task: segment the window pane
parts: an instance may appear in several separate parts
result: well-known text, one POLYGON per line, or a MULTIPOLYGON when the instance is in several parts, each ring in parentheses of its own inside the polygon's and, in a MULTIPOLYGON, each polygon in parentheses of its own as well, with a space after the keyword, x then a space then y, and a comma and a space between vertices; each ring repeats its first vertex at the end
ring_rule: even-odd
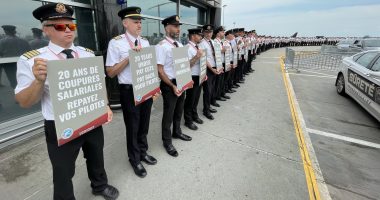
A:
POLYGON ((367 53, 360 57, 356 62, 361 65, 367 68, 372 60, 374 59, 377 54, 376 52, 369 52, 371 53, 367 53))
POLYGON ((97 49, 96 40, 95 27, 93 16, 93 12, 91 9, 75 7, 74 10, 74 17, 76 18, 77 28, 78 26, 77 32, 77 36, 74 43, 77 45, 92 49, 93 50, 99 50, 97 49))
POLYGON ((0 123, 20 117, 29 114, 36 112, 40 110, 40 105, 38 104, 28 109, 21 108, 16 102, 14 98, 14 89, 17 83, 16 78, 16 69, 17 67, 16 62, 19 56, 32 48, 38 48, 46 44, 47 40, 43 37, 33 35, 32 28, 41 28, 41 23, 32 16, 32 11, 43 4, 40 2, 28 0, 19 0, 17 1, 1 1, 0 5, 2 9, 0 13, 0 26, 11 25, 0 29, 0 97, 0 123), (8 60, 4 58, 14 57, 14 59, 8 60))
POLYGON ((195 7, 190 3, 183 1, 181 1, 180 10, 180 15, 181 21, 194 24, 205 24, 206 20, 205 15, 206 17, 206 12, 204 9, 195 7))
POLYGON ((377 60, 372 67, 372 69, 370 70, 378 72, 380 71, 380 58, 378 59, 377 60))
POLYGON ((163 38, 163 34, 159 34, 160 31, 158 30, 164 31, 164 27, 163 26, 160 22, 159 20, 147 19, 143 20, 142 21, 142 36, 149 40, 150 45, 154 45, 160 42, 163 38))
MULTIPOLYGON (((7 121, 37 112, 41 110, 39 103, 28 109, 21 108, 16 102, 14 96, 14 89, 17 83, 16 78, 17 61, 19 56, 31 49, 37 49, 47 45, 48 39, 41 34, 41 23, 32 16, 32 11, 42 5, 42 3, 38 1, 26 0, 20 0, 16 1, 0 1, 0 5, 2 9, 0 13, 0 26, 5 27, 0 29, 0 114, 0 124, 7 121)), ((77 37, 75 44, 96 50, 96 44, 93 19, 92 10, 83 8, 74 8, 78 26, 77 37)), ((81 1, 86 4, 85 0, 81 1)))
POLYGON ((165 18, 169 16, 177 14, 176 9, 176 0, 171 1, 169 0, 148 0, 150 1, 144 0, 145 1, 139 0, 128 0, 127 3, 128 6, 137 6, 141 8, 142 10, 141 14, 165 18))
POLYGON ((91 0, 71 0, 74 2, 82 3, 91 5, 91 0))
POLYGON ((188 42, 188 29, 196 28, 197 26, 183 24, 181 27, 180 42, 184 45, 186 45, 188 42))

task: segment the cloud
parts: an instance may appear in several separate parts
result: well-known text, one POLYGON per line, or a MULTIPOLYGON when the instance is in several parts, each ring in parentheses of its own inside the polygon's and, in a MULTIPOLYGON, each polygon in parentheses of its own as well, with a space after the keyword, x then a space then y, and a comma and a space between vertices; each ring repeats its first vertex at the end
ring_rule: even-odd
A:
POLYGON ((228 16, 233 15, 237 15, 248 14, 246 13, 252 14, 252 12, 270 8, 274 8, 279 7, 292 5, 298 3, 306 1, 304 0, 254 0, 223 0, 223 5, 227 5, 226 10, 226 15, 228 12, 228 16))
MULTIPOLYGON (((286 10, 273 10, 267 13, 251 11, 250 14, 233 15, 236 17, 226 17, 225 25, 229 28, 233 28, 233 22, 236 22, 236 27, 245 27, 249 29, 256 29, 259 34, 288 36, 296 32, 303 36, 314 36, 318 35, 333 36, 365 36, 363 35, 379 36, 380 31, 380 27, 378 20, 380 17, 380 4, 374 5, 350 6, 327 9, 311 10, 309 9, 304 11, 302 9, 290 12, 286 10)), ((250 8, 244 8, 242 12, 246 12, 250 8)), ((296 1, 289 1, 288 3, 296 3, 296 1)), ((267 8, 271 5, 266 4, 267 8)), ((274 7, 279 6, 276 3, 274 7)))

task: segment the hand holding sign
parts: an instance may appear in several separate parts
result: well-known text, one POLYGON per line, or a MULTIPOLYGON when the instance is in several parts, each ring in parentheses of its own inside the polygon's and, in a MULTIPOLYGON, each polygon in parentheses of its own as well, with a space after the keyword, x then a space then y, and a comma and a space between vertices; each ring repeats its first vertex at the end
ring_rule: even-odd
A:
POLYGON ((173 89, 174 94, 177 96, 181 96, 182 92, 182 91, 177 88, 177 86, 173 85, 172 89, 173 89))
POLYGON ((196 56, 197 58, 201 58, 203 54, 203 50, 202 49, 198 49, 197 52, 196 56))
POLYGON ((107 106, 107 116, 108 114, 107 122, 104 124, 108 124, 112 121, 113 117, 113 113, 109 106, 107 106))
POLYGON ((133 51, 140 52, 142 48, 143 47, 137 46, 136 46, 132 48, 133 51))
POLYGON ((45 82, 47 75, 47 60, 45 59, 39 58, 35 58, 34 60, 34 64, 32 68, 33 72, 33 74, 37 80, 41 82, 45 82))

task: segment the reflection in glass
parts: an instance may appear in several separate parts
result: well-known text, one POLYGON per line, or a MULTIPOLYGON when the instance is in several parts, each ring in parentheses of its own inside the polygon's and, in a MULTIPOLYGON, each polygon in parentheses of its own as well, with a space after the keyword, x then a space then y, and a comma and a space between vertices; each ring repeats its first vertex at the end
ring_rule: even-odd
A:
POLYGON ((160 42, 163 38, 159 33, 160 26, 162 26, 159 20, 147 19, 146 19, 142 21, 142 33, 141 35, 147 39, 149 40, 150 45, 155 45, 160 42))
POLYGON ((181 1, 180 6, 180 13, 181 21, 194 24, 205 24, 206 20, 206 11, 205 9, 196 7, 190 3, 185 1, 181 1))
POLYGON ((35 47, 40 42, 36 42, 37 37, 44 40, 43 36, 35 35, 32 28, 42 28, 41 23, 32 17, 32 11, 43 4, 41 2, 28 0, 19 0, 17 1, 1 1, 0 5, 2 9, 0 13, 0 89, 0 124, 7 121, 26 115, 36 112, 40 110, 40 105, 38 104, 28 109, 21 108, 16 102, 14 98, 14 89, 17 83, 16 80, 16 74, 17 64, 15 63, 19 56, 35 47), (5 59, 7 58, 15 58, 13 59, 5 59))
POLYGON ((182 44, 185 45, 188 43, 188 29, 197 28, 197 26, 183 24, 181 27, 181 32, 180 37, 179 39, 182 44))
POLYGON ((151 0, 147 1, 135 0, 128 0, 127 3, 128 6, 137 6, 141 8, 142 8, 142 14, 147 15, 165 18, 169 16, 177 14, 176 9, 176 0, 151 0))
POLYGON ((70 1, 81 3, 87 4, 91 5, 91 0, 72 0, 70 1))
MULTIPOLYGON (((0 97, 0 124, 4 122, 37 112, 41 110, 39 103, 28 109, 21 108, 16 102, 14 96, 14 89, 17 83, 16 78, 17 61, 19 56, 32 49, 37 49, 47 45, 48 39, 43 36, 41 23, 32 16, 32 11, 43 4, 39 1, 25 0, 18 0, 16 1, 1 1, 0 5, 2 9, 0 13, 0 97)), ((95 30, 92 10, 83 8, 74 8, 78 26, 77 37, 75 43, 88 48, 96 50, 95 30)), ((75 0, 75 2, 90 3, 92 0, 75 0)))

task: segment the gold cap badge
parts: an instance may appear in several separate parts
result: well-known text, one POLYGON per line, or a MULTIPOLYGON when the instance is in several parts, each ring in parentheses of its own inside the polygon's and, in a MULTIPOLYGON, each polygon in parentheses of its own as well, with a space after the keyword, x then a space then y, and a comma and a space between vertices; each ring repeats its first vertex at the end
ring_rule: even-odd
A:
POLYGON ((55 10, 57 10, 55 11, 62 14, 67 12, 67 10, 64 4, 60 3, 59 2, 56 6, 55 10))
POLYGON ((177 16, 176 16, 176 21, 180 22, 179 21, 179 17, 177 16))

